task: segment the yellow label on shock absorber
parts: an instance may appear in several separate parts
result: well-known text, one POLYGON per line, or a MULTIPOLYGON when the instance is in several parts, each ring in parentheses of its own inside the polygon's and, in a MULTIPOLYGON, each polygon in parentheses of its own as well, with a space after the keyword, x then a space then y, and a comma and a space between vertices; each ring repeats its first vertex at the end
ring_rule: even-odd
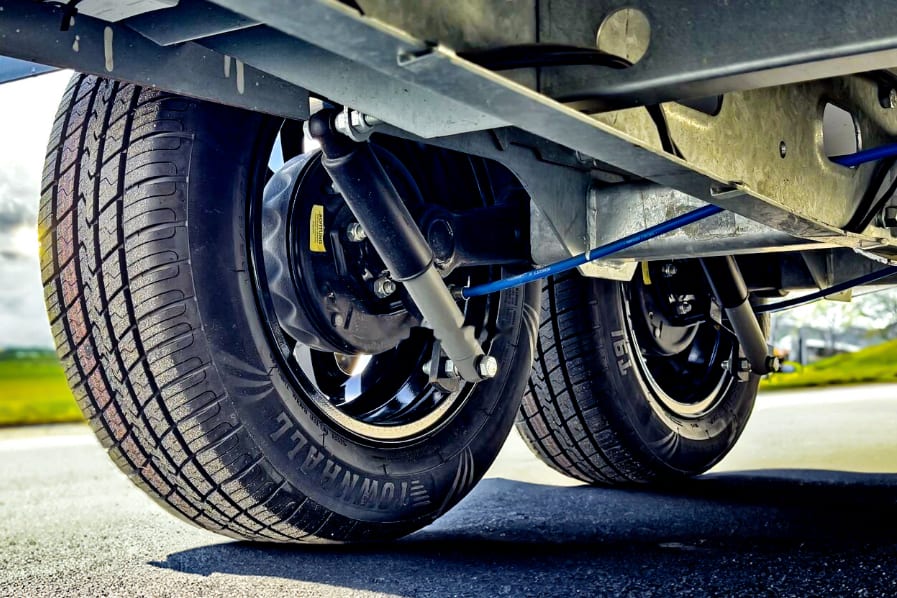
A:
POLYGON ((310 251, 322 253, 326 251, 324 240, 325 233, 324 216, 324 209, 323 205, 313 205, 310 214, 310 230, 309 239, 310 251))

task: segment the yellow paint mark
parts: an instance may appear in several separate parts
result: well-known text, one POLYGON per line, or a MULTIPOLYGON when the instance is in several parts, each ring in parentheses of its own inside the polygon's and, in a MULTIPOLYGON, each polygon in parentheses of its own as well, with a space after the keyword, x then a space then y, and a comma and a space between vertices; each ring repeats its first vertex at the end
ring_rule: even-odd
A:
POLYGON ((310 214, 310 229, 309 242, 311 251, 321 253, 326 252, 324 241, 325 232, 324 217, 324 209, 323 205, 313 205, 310 214))
POLYGON ((652 284, 651 280, 648 266, 648 262, 641 262, 641 268, 642 278, 644 285, 648 286, 652 284))

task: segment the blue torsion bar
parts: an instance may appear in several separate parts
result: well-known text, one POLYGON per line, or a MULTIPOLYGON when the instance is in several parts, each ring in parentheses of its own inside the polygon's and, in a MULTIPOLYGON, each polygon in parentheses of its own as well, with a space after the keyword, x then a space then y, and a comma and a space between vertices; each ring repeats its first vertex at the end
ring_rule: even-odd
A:
POLYGON ((867 162, 879 160, 888 157, 897 156, 897 143, 893 143, 859 151, 855 153, 831 157, 831 161, 846 167, 853 167, 867 162))
POLYGON ((462 297, 469 298, 490 294, 561 273, 644 242, 664 234, 722 212, 723 208, 713 205, 707 205, 625 237, 590 250, 586 252, 534 270, 499 280, 462 289, 462 297))

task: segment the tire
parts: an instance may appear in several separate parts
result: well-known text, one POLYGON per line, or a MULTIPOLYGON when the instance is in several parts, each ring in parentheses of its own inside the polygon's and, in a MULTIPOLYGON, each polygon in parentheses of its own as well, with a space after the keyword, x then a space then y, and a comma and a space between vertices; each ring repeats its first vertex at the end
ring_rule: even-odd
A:
POLYGON ((40 212, 43 275, 47 305, 59 354, 78 403, 109 455, 129 478, 169 511, 194 524, 238 539, 308 542, 382 540, 398 537, 428 524, 460 500, 490 466, 512 426, 531 364, 539 297, 532 287, 504 293, 494 304, 497 321, 489 350, 504 365, 496 378, 473 386, 467 397, 440 425, 408 440, 385 442, 356 437, 322 414, 294 382, 262 319, 253 262, 249 262, 248 201, 264 182, 261 141, 271 142, 279 124, 271 117, 78 74, 65 93, 49 142, 40 212))
POLYGON ((728 372, 722 373, 716 397, 706 411, 686 417, 669 409, 658 397, 656 386, 646 374, 645 362, 637 357, 628 298, 634 284, 584 278, 575 273, 549 279, 543 290, 540 331, 533 370, 516 426, 528 446, 542 461, 563 474, 590 483, 605 485, 665 483, 702 473, 719 461, 734 445, 751 414, 760 378, 752 375, 748 381, 737 384, 728 372))

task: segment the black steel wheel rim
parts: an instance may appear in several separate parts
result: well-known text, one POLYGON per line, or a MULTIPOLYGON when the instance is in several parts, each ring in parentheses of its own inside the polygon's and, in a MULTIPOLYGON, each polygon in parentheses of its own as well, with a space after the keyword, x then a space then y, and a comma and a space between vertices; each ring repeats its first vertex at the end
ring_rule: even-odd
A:
MULTIPOLYGON (((345 355, 316 350, 297 342, 284 333, 272 304, 261 248, 262 231, 260 214, 264 185, 271 175, 267 162, 277 134, 284 135, 284 130, 274 126, 259 136, 259 148, 247 205, 247 251, 256 284, 258 310, 283 369, 299 397, 306 397, 320 415, 364 442, 384 443, 409 442, 430 435, 449 422, 470 396, 476 385, 462 382, 453 390, 431 382, 425 368, 433 354, 434 340, 431 330, 416 327, 394 348, 375 355, 362 356, 363 364, 352 365, 345 355)), ((466 324, 475 326, 479 340, 487 353, 495 332, 499 306, 498 295, 470 300, 462 307, 466 324)), ((483 283, 499 275, 495 268, 477 267, 454 271, 446 282, 462 285, 483 283)), ((453 209, 481 207, 492 201, 490 194, 460 194, 453 199, 468 198, 471 205, 452 205, 453 209)), ((477 174, 477 169, 471 167, 466 173, 474 190, 489 184, 477 174)), ((458 159, 448 159, 447 169, 459 171, 454 178, 462 175, 465 169, 458 159)), ((298 147, 295 139, 290 139, 284 146, 298 147)), ((290 263, 294 265, 299 261, 295 255, 289 255, 290 263)), ((290 252, 296 251, 297 244, 290 242, 290 252)), ((293 136, 297 128, 291 126, 293 136)))
MULTIPOLYGON (((632 283, 622 283, 622 298, 625 315, 626 333, 633 350, 633 360, 652 399, 667 413, 679 418, 690 419, 703 417, 714 410, 730 391, 735 380, 725 366, 737 347, 731 333, 714 322, 704 321, 693 325, 681 331, 683 340, 680 347, 673 354, 657 354, 653 328, 646 323, 646 315, 642 309, 639 294, 651 292, 636 278, 632 283)), ((667 346, 665 353, 671 352, 667 346)))

